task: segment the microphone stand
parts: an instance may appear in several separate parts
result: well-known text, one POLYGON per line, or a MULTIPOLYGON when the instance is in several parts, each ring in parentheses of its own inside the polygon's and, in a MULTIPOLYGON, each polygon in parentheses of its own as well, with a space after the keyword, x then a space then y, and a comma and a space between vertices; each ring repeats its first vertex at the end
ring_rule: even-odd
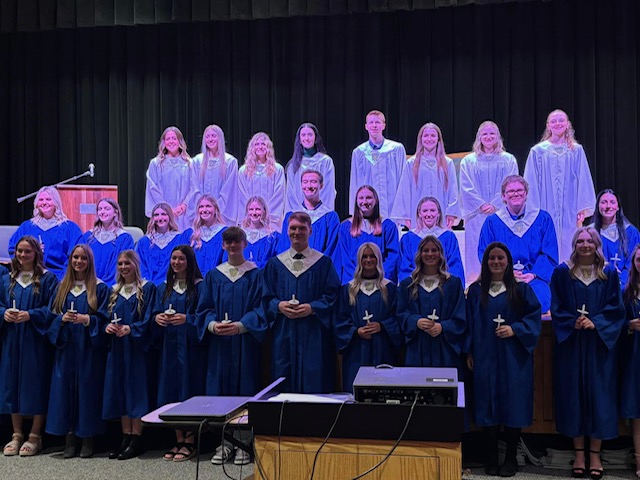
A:
MULTIPOLYGON (((59 182, 51 186, 55 188, 61 185, 69 183, 86 176, 94 177, 95 173, 93 168, 91 168, 81 174, 79 174, 65 180, 59 182)), ((38 190, 27 195, 17 198, 17 203, 21 203, 27 199, 34 197, 38 193, 39 189, 38 190)))

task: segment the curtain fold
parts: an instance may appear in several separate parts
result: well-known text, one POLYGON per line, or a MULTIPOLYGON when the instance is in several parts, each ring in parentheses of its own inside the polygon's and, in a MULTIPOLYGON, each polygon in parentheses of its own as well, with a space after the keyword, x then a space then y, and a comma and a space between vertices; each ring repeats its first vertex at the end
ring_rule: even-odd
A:
POLYGON ((0 197, 0 224, 14 224, 30 216, 32 206, 16 207, 15 199, 40 187, 73 176, 94 163, 98 172, 93 184, 118 184, 127 223, 144 226, 145 173, 150 159, 156 154, 159 137, 165 126, 176 125, 184 132, 191 155, 199 153, 204 127, 215 122, 225 130, 228 150, 242 163, 248 141, 256 131, 266 131, 274 141, 277 160, 284 165, 291 156, 295 131, 302 121, 316 123, 336 166, 337 210, 343 219, 346 214, 351 150, 366 139, 364 116, 371 109, 381 109, 387 116, 386 137, 403 142, 409 154, 415 151, 417 131, 429 120, 442 127, 447 152, 469 151, 479 123, 492 118, 500 127, 507 149, 516 155, 522 172, 529 148, 540 139, 548 112, 558 107, 566 110, 586 151, 597 189, 614 188, 621 193, 625 213, 637 226, 639 218, 639 154, 638 141, 640 43, 635 26, 640 23, 640 6, 633 0, 612 0, 607 6, 596 0, 566 0, 381 13, 268 19, 262 20, 56 30, 43 32, 0 34, 0 123, 6 146, 0 160, 5 179, 0 197))

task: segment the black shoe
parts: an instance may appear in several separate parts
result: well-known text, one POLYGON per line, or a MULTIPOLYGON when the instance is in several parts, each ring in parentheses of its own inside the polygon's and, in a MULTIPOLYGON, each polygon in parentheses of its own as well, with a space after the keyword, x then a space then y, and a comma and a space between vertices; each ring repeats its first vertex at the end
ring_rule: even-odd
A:
POLYGON ((517 473, 518 469, 517 460, 515 459, 508 459, 499 469, 499 476, 504 477, 512 477, 517 473))
MULTIPOLYGON (((584 467, 573 467, 572 470, 572 478, 584 478, 586 473, 586 468, 584 467)), ((578 449, 574 449, 576 453, 577 452, 584 452, 585 450, 584 448, 580 448, 578 449)), ((586 459, 585 457, 585 461, 586 463, 586 459)))
POLYGON ((497 464, 489 464, 485 465, 485 474, 492 476, 497 476, 499 473, 499 468, 497 464))
POLYGON ((128 446, 118 455, 117 460, 127 460, 138 456, 142 453, 141 436, 133 434, 131 436, 131 440, 128 446))
MULTIPOLYGON (((589 475, 592 480, 601 480, 604 476, 604 472, 603 468, 590 468, 589 471, 589 475)), ((595 454, 600 455, 600 451, 597 451, 589 450, 590 455, 591 454, 595 454)))
POLYGON ((65 446, 63 453, 63 458, 67 459, 75 457, 76 453, 76 437, 74 433, 69 433, 66 435, 65 446))
POLYGON ((117 459, 119 456, 129 445, 130 444, 132 435, 130 434, 123 434, 121 443, 118 448, 110 452, 109 451, 108 458, 111 459, 117 459))
POLYGON ((89 458, 93 456, 94 444, 94 442, 93 437, 88 437, 83 439, 80 453, 80 457, 83 458, 89 458))

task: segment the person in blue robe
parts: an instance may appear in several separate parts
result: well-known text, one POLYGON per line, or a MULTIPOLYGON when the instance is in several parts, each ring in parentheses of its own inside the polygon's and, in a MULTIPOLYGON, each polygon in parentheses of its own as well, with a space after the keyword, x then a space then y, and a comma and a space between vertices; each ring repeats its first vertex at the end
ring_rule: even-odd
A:
POLYGON ((212 195, 206 194, 201 197, 198 201, 196 211, 196 220, 194 221, 193 228, 186 230, 183 235, 193 249, 202 275, 206 275, 207 272, 221 263, 223 258, 222 239, 222 234, 226 228, 220 210, 216 201, 212 195))
POLYGON ((189 242, 179 231, 170 205, 166 203, 160 203, 155 206, 144 237, 139 240, 135 247, 135 251, 139 255, 141 262, 140 266, 142 277, 158 285, 162 283, 166 277, 166 273, 169 267, 169 262, 172 250, 178 245, 189 242))
POLYGON ((399 249, 398 228, 393 221, 381 217, 377 192, 370 185, 364 185, 357 189, 353 216, 343 222, 340 226, 338 235, 339 265, 342 272, 338 272, 343 285, 352 280, 355 272, 357 251, 360 245, 366 242, 372 242, 378 245, 383 257, 383 266, 386 277, 393 282, 397 282, 398 257, 399 249))
POLYGON ((134 242, 132 236, 124 230, 121 209, 118 203, 110 198, 103 198, 97 202, 97 217, 93 229, 85 233, 78 242, 87 244, 91 247, 95 258, 96 273, 99 279, 110 286, 115 283, 117 259, 120 253, 125 250, 134 248, 134 242))
POLYGON ((554 388, 556 428, 558 432, 573 438, 575 457, 573 465, 574 476, 586 473, 585 458, 585 436, 590 437, 589 452, 590 477, 599 479, 603 474, 600 452, 602 440, 614 438, 618 436, 617 377, 617 342, 625 322, 625 316, 617 272, 613 266, 607 265, 602 253, 602 244, 599 233, 592 227, 583 227, 577 230, 572 240, 573 251, 569 260, 555 268, 551 281, 552 302, 551 307, 552 322, 556 339, 554 361, 554 388))
MULTIPOLYGON (((261 196, 254 196, 249 198, 245 207, 245 215, 240 224, 246 235, 247 239, 247 245, 244 251, 244 255, 247 260, 256 264, 258 268, 263 269, 270 258, 276 254, 276 247, 278 239, 277 233, 274 229, 267 203, 261 196)), ((223 261, 227 261, 226 252, 223 257, 223 261)))
POLYGON ((43 256, 39 241, 31 236, 25 236, 17 242, 15 255, 12 261, 12 274, 1 277, 0 300, 0 414, 10 414, 13 428, 12 440, 4 447, 4 455, 32 456, 38 453, 42 446, 41 436, 48 404, 53 351, 46 336, 51 320, 48 306, 58 281, 54 274, 45 270, 43 256), (23 444, 23 416, 33 416, 33 423, 27 439, 23 444))
POLYGON ((285 215, 284 227, 278 237, 276 252, 281 253, 290 248, 290 243, 287 230, 288 220, 293 211, 302 211, 308 214, 312 220, 312 229, 309 241, 310 248, 318 251, 330 257, 336 263, 338 257, 337 252, 338 237, 337 233, 340 225, 340 220, 336 212, 321 200, 324 189, 324 177, 319 171, 307 168, 301 176, 301 189, 303 196, 303 201, 285 215))
POLYGON ((466 322, 464 286, 461 280, 447 271, 443 246, 436 237, 431 235, 425 237, 418 246, 417 264, 411 276, 401 282, 398 291, 398 317, 405 337, 406 347, 405 365, 415 367, 452 367, 457 368, 461 377, 462 360, 461 356, 466 330, 466 322))
MULTIPOLYGON (((198 267, 193 250, 189 245, 180 245, 172 249, 170 260, 170 266, 166 274, 166 281, 157 288, 155 304, 152 313, 154 321, 152 325, 153 344, 159 351, 158 374, 158 393, 157 400, 159 405, 183 401, 195 395, 202 395, 204 391, 205 352, 199 341, 196 323, 196 309, 203 287, 202 277, 198 267)), ((164 454, 163 458, 168 461, 183 462, 195 456, 194 433, 190 431, 176 430, 176 445, 164 454)))
POLYGON ((50 326, 47 336, 56 349, 54 357, 46 427, 47 433, 60 436, 67 435, 63 458, 70 458, 76 455, 76 436, 83 439, 80 455, 83 459, 93 456, 93 437, 106 432, 106 425, 102 418, 102 408, 106 351, 106 339, 105 328, 108 321, 108 311, 109 287, 96 278, 92 251, 89 246, 81 244, 73 249, 64 278, 60 283, 50 304, 50 326))
POLYGON ((82 235, 80 228, 73 222, 68 219, 62 208, 62 201, 56 188, 49 186, 45 186, 40 189, 34 200, 34 214, 32 218, 22 223, 10 238, 8 248, 9 255, 14 255, 17 241, 25 236, 30 235, 39 240, 44 256, 45 267, 57 276, 59 280, 64 276, 67 262, 70 254, 82 235))
POLYGON ((138 255, 132 250, 125 250, 118 256, 116 283, 112 289, 109 301, 109 322, 104 331, 111 337, 108 341, 109 348, 106 365, 102 415, 104 419, 120 419, 123 437, 119 447, 109 452, 109 459, 125 460, 138 456, 141 452, 142 416, 151 411, 152 405, 149 396, 148 373, 148 353, 151 337, 151 315, 155 299, 155 285, 141 277, 139 266, 140 262, 138 255))
POLYGON ((622 289, 626 286, 628 277, 632 262, 631 252, 640 241, 640 233, 636 227, 630 223, 624 214, 619 196, 611 189, 605 189, 598 194, 596 201, 596 207, 593 217, 593 226, 601 235, 603 246, 603 253, 606 261, 615 267, 619 275, 622 289))
POLYGON ((516 280, 513 269, 513 259, 507 246, 500 242, 493 242, 486 247, 481 263, 480 279, 469 287, 466 306, 466 315, 469 329, 465 349, 468 369, 473 372, 473 412, 476 425, 484 428, 487 436, 487 460, 485 466, 488 475, 513 476, 517 471, 517 447, 520 437, 521 428, 531 425, 533 418, 533 355, 541 330, 541 310, 539 301, 530 285, 516 280), (504 465, 498 466, 498 437, 503 425, 507 449, 504 465))
POLYGON ((453 231, 443 228, 442 211, 438 200, 434 197, 423 197, 417 205, 416 227, 403 235, 400 241, 399 281, 409 277, 415 268, 415 255, 418 250, 418 246, 422 239, 429 235, 436 236, 443 246, 448 272, 458 277, 465 285, 465 274, 458 241, 453 231))
POLYGON ((335 341, 338 352, 342 354, 342 375, 344 391, 352 391, 354 378, 361 366, 375 366, 381 364, 396 365, 400 348, 405 343, 396 314, 397 296, 397 287, 384 277, 382 256, 377 245, 369 241, 359 247, 357 254, 357 267, 353 281, 341 287, 335 321, 335 341))
MULTIPOLYGON (((261 366, 262 346, 268 325, 261 306, 262 290, 262 273, 253 262, 248 261, 243 257, 247 242, 245 232, 240 227, 229 227, 223 234, 223 247, 229 260, 213 269, 207 274, 197 310, 198 335, 208 349, 205 394, 210 395, 253 395, 259 391, 261 386, 261 366)), ((234 461, 236 465, 250 463, 250 455, 243 449, 235 450, 231 443, 224 441, 216 450, 211 463, 221 464, 235 456, 234 461)), ((244 443, 250 443, 250 435, 241 435, 239 431, 234 431, 234 436, 244 443)))
POLYGON ((636 469, 636 477, 640 477, 640 371, 637 367, 640 361, 640 245, 636 245, 632 252, 627 285, 623 293, 623 297, 626 313, 626 325, 621 336, 621 371, 620 418, 631 419, 636 469))
POLYGON ((551 305, 551 295, 549 284, 554 269, 558 263, 558 254, 555 228, 551 216, 546 212, 527 204, 528 183, 522 176, 512 175, 504 179, 501 189, 505 207, 488 217, 482 227, 478 244, 478 257, 482 258, 488 245, 497 241, 504 243, 511 253, 514 263, 514 274, 517 281, 527 283, 532 287, 540 303, 543 312, 547 312, 551 305))
POLYGON ((292 248, 268 261, 264 271, 263 294, 263 305, 272 334, 272 368, 273 378, 286 377, 282 385, 282 391, 300 393, 325 393, 333 391, 335 386, 335 353, 332 334, 334 306, 340 285, 339 279, 330 258, 308 247, 311 224, 311 218, 304 212, 296 212, 289 217, 288 229, 292 248))

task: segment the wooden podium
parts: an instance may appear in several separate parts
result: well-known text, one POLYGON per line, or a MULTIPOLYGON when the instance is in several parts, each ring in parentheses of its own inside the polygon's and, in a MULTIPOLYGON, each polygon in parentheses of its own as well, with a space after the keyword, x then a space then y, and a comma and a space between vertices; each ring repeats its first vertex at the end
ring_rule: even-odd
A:
POLYGON ((103 198, 111 198, 118 202, 118 187, 114 185, 61 185, 56 188, 60 194, 62 201, 62 207, 68 218, 77 224, 81 229, 83 233, 92 228, 96 218, 97 202, 103 198))

